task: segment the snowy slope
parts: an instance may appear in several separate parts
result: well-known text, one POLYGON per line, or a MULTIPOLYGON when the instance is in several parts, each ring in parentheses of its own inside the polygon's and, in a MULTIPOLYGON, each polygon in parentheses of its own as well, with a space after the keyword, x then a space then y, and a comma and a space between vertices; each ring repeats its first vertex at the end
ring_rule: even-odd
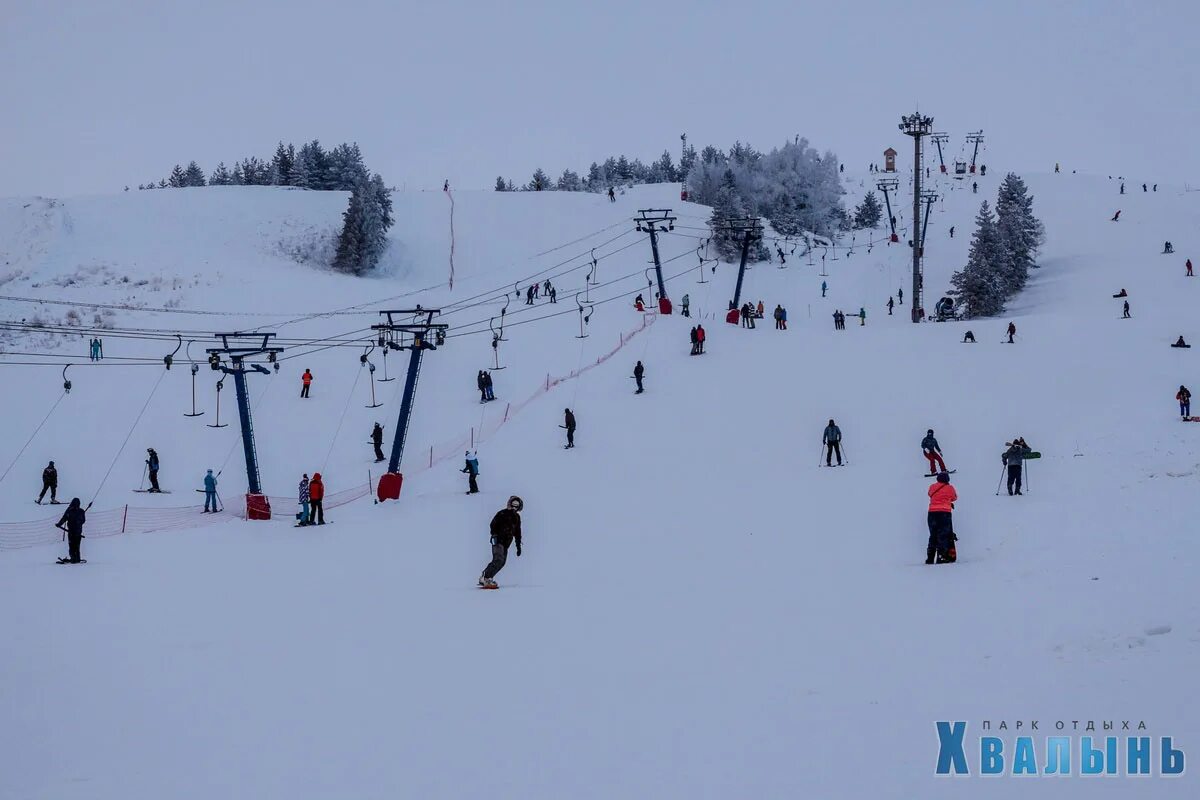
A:
MULTIPOLYGON (((493 797, 1130 797, 1129 781, 937 781, 935 720, 1011 720, 1141 720, 1186 748, 1200 733, 1189 677, 1200 665, 1200 604, 1191 588, 1200 557, 1193 535, 1200 429, 1179 423, 1172 398, 1179 383, 1198 383, 1192 354, 1167 347, 1177 335, 1200 336, 1185 258, 1199 254, 1197 196, 1173 190, 1117 197, 1116 183, 1085 175, 1026 176, 1048 233, 1041 269, 1011 308, 1019 343, 1000 344, 1007 319, 914 326, 884 309, 888 295, 908 283, 903 245, 860 247, 833 260, 754 266, 744 295, 789 308, 789 332, 739 330, 707 317, 708 354, 689 358, 686 319, 657 317, 605 363, 540 395, 497 429, 504 407, 607 353, 645 323, 626 298, 599 305, 582 341, 575 313, 514 326, 557 309, 510 304, 496 403, 479 406, 472 380, 492 359, 487 323, 500 300, 446 315, 462 335, 426 357, 405 463, 406 487, 398 504, 352 503, 331 513, 332 527, 296 530, 283 521, 84 540, 87 568, 59 569, 49 546, 0 553, 6 607, 0 701, 12 723, 0 728, 0 797, 460 797, 483 790, 493 797), (924 567, 926 467, 917 443, 932 426, 957 472, 959 564, 924 567), (501 592, 472 588, 487 555, 487 521, 513 492, 525 497, 525 552, 500 574, 501 592), (1041 452, 1024 498, 996 497, 1002 444, 1019 433, 1041 452), (467 498, 456 457, 417 471, 475 428, 490 431, 480 446, 482 496, 467 498), (850 467, 817 469, 821 429, 831 416, 843 427, 850 467), (830 314, 864 306, 869 323, 835 333, 830 314), (561 450, 563 406, 579 416, 578 448, 561 450), (634 397, 629 373, 638 358, 647 365, 647 394, 634 397), (1128 289, 1133 320, 1109 296, 1128 289), (980 343, 958 344, 969 326, 980 343), (1157 254, 1169 237, 1178 255, 1157 254)), ((236 311, 217 326, 281 325, 307 312, 360 305, 444 304, 526 278, 576 254, 553 275, 620 247, 600 264, 598 300, 644 289, 649 249, 627 221, 638 207, 674 207, 680 227, 661 241, 673 298, 689 292, 695 313, 719 316, 732 291, 735 270, 723 264, 700 285, 695 248, 707 211, 662 186, 634 188, 615 205, 591 195, 460 193, 455 196, 456 286, 390 299, 446 280, 449 203, 440 193, 399 196, 389 276, 357 281, 289 260, 277 243, 335 226, 344 198, 278 190, 154 192, 3 208, 5 259, 22 271, 0 294, 236 311), (101 262, 115 275, 162 276, 159 292, 52 283, 101 262)), ((185 420, 191 381, 179 365, 164 379, 120 456, 116 455, 162 367, 73 369, 75 388, 0 486, 6 520, 42 518, 29 500, 46 459, 58 461, 66 493, 90 497, 116 457, 95 508, 181 500, 131 495, 147 445, 164 455, 163 483, 188 493, 209 466, 227 465, 221 485, 229 502, 243 486, 235 426, 209 430, 213 375, 201 370, 205 418, 185 420)), ((386 405, 373 411, 356 349, 334 348, 284 362, 278 377, 253 379, 263 481, 271 494, 290 494, 301 471, 323 471, 333 491, 367 479, 370 422, 395 423, 397 382, 375 386, 386 405), (304 366, 318 375, 311 401, 296 398, 304 366)), ((926 284, 932 297, 964 259, 978 200, 995 198, 996 168, 975 195, 950 181, 930 223, 926 284)), ((55 367, 5 367, 12 383, 0 449, 6 466, 61 392, 55 367)), ((302 320, 271 330, 300 339, 366 329, 373 314, 302 320)), ((112 324, 208 331, 215 319, 116 310, 112 324)), ((1192 777, 1137 782, 1138 797, 1190 797, 1192 777)), ((554 278, 566 311, 588 268, 554 278)), ((163 347, 116 339, 121 355, 163 356, 163 347)), ((28 317, 28 305, 1 300, 5 319, 28 317)))

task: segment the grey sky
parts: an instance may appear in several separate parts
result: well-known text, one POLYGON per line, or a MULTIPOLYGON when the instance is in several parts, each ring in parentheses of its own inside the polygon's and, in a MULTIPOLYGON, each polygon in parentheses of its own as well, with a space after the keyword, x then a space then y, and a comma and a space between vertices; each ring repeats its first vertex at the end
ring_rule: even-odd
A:
POLYGON ((249 155, 269 156, 278 140, 359 141, 368 164, 397 186, 438 188, 446 176, 460 188, 488 188, 499 173, 523 183, 537 165, 555 174, 620 152, 650 160, 666 149, 677 155, 681 131, 698 145, 748 141, 764 149, 798 133, 856 166, 877 160, 884 146, 903 146, 895 124, 917 102, 953 137, 948 158, 957 153, 967 130, 984 128, 990 150, 983 160, 1034 172, 1063 167, 1160 182, 1199 182, 1196 30, 1200 27, 1200 3, 1171 0, 1143 2, 838 2, 584 2, 342 2, 219 0, 187 2, 0 0, 0 195, 109 192, 167 175, 173 164, 195 158, 205 169, 249 155))

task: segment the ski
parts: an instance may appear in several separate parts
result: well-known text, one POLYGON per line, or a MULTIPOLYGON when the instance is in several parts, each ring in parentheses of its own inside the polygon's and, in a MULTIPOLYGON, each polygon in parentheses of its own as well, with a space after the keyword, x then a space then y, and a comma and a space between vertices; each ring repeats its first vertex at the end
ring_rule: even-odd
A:
POLYGON ((156 491, 148 489, 138 489, 136 490, 131 490, 137 493, 146 493, 165 494, 169 494, 172 492, 169 490, 162 490, 156 491))
MULTIPOLYGON (((932 477, 936 477, 939 473, 929 473, 924 475, 926 478, 932 477)), ((945 470, 946 474, 955 474, 957 470, 955 469, 951 469, 949 470, 945 470)))
POLYGON ((61 505, 66 504, 62 501, 48 501, 44 502, 36 500, 35 499, 35 503, 39 505, 61 505))
POLYGON ((1182 421, 1189 422, 1200 422, 1200 416, 1189 416, 1184 418, 1183 416, 1182 421))
POLYGON ((87 563, 87 559, 82 559, 78 562, 72 562, 67 558, 60 558, 56 560, 56 564, 62 564, 83 563, 87 563))

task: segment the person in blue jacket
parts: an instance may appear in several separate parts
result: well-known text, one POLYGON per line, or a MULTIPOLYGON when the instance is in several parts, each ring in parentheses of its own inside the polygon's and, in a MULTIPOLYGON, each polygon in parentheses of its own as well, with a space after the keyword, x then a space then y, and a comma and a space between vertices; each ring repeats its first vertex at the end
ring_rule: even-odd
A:
POLYGON ((214 513, 218 511, 216 494, 217 481, 211 469, 208 469, 203 481, 205 498, 205 504, 203 513, 214 513))
POLYGON ((469 489, 467 494, 479 493, 479 489, 477 483, 477 478, 479 474, 479 466, 477 452, 465 451, 465 467, 459 471, 468 474, 469 480, 469 489))
POLYGON ((830 419, 823 433, 823 442, 826 446, 826 466, 832 466, 832 459, 835 453, 837 458, 838 466, 842 465, 842 455, 840 443, 843 435, 833 419, 830 419))

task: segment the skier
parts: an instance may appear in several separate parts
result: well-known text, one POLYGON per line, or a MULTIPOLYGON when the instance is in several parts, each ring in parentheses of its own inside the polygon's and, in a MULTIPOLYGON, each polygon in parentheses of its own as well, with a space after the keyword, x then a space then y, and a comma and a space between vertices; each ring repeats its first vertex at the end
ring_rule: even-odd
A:
POLYGON ((545 279, 543 286, 543 292, 546 296, 550 295, 552 288, 551 282, 549 279, 545 279))
POLYGON ((69 557, 57 559, 59 564, 72 563, 70 564, 87 563, 80 557, 80 546, 82 538, 84 538, 83 529, 86 519, 86 511, 90 509, 91 503, 85 508, 81 507, 81 502, 79 498, 73 498, 56 526, 66 534, 69 547, 69 557))
POLYGON ((786 308, 780 307, 780 326, 782 330, 787 330, 787 313, 786 308))
POLYGON ((58 481, 57 471, 54 462, 50 461, 48 465, 43 471, 42 476, 43 486, 36 502, 40 505, 47 491, 49 491, 51 496, 50 504, 57 504, 56 496, 58 481))
POLYGON ((1186 262, 1186 276, 1193 277, 1193 266, 1191 261, 1189 257, 1186 262))
POLYGON ((490 531, 492 551, 492 559, 479 578, 478 585, 486 589, 495 589, 499 587, 494 580, 495 575, 505 566, 509 547, 515 543, 517 557, 521 556, 521 520, 520 513, 523 509, 523 502, 520 497, 511 496, 505 507, 494 516, 490 524, 490 531))
POLYGON ((1007 343, 1014 343, 1014 337, 1016 333, 1016 328, 1015 323, 1010 321, 1007 330, 1007 337, 1008 335, 1007 343))
POLYGON ((1171 347, 1176 348, 1190 348, 1190 345, 1185 342, 1184 337, 1180 335, 1176 343, 1172 344, 1171 347))
POLYGON ((892 315, 893 313, 894 302, 894 298, 889 296, 888 304, 887 302, 888 315, 892 315))
POLYGON ((608 192, 608 199, 615 204, 616 200, 615 193, 613 187, 609 187, 608 192))
POLYGON ((90 343, 90 360, 94 361, 98 361, 100 357, 100 351, 99 340, 94 338, 90 343))
POLYGON ((489 371, 484 370, 483 374, 485 397, 487 401, 492 401, 496 399, 494 394, 492 377, 489 371))
POLYGON ((1130 309, 1129 302, 1126 300, 1123 305, 1123 318, 1130 318, 1130 309))
POLYGON ((1143 183, 1143 191, 1145 194, 1148 190, 1147 185, 1146 183, 1143 183))
POLYGON ((822 298, 826 298, 827 287, 827 283, 823 279, 821 286, 822 298))
POLYGON ((969 330, 964 334, 963 343, 975 343, 976 341, 975 337, 972 331, 969 330))
POLYGON ((205 503, 203 513, 216 513, 218 510, 216 492, 217 481, 213 473, 212 469, 208 469, 203 480, 205 499, 205 503))
POLYGON ((972 185, 973 193, 977 193, 978 186, 978 182, 973 182, 972 185))
POLYGON ((928 476, 932 476, 938 472, 948 472, 942 456, 940 446, 934 435, 933 429, 929 429, 926 436, 922 440, 921 445, 923 452, 929 463, 930 472, 928 476))
POLYGON ((1174 251, 1172 243, 1168 240, 1169 241, 1165 241, 1164 245, 1163 254, 1173 254, 1174 251))
POLYGON ((449 192, 449 184, 448 179, 445 179, 443 187, 443 191, 445 192, 449 192))
POLYGON ((775 330, 782 330, 782 306, 778 304, 773 312, 773 318, 775 321, 775 330))
POLYGON ((1022 477, 1022 466, 1024 458, 1032 452, 1025 442, 1022 437, 1015 437, 1002 456, 1002 462, 1007 466, 1007 489, 1009 495, 1021 495, 1022 477))
POLYGON ((1179 402, 1181 418, 1186 419, 1190 416, 1190 391, 1183 385, 1181 385, 1175 399, 1179 402))
POLYGON ((741 326, 744 328, 750 328, 749 311, 748 303, 743 303, 739 310, 739 313, 741 321, 741 326))
POLYGON ((1119 208, 1111 219, 1111 221, 1119 221, 1120 213, 1121 215, 1121 211, 1119 208))
POLYGON ((953 532, 952 513, 954 503, 958 498, 956 491, 950 482, 949 475, 943 471, 938 474, 935 483, 930 486, 927 492, 930 501, 927 518, 929 533, 926 564, 945 563, 953 563, 956 559, 956 549, 953 544, 957 537, 953 532))
POLYGON ((1055 174, 1058 174, 1060 171, 1060 166, 1058 162, 1056 162, 1055 167, 1055 174))
POLYGON ((325 525, 323 513, 324 484, 320 473, 314 473, 308 487, 311 508, 310 523, 314 521, 318 525, 325 525))
POLYGON ((636 382, 637 388, 635 394, 640 394, 644 392, 643 383, 644 367, 641 361, 638 360, 633 372, 633 376, 636 382))
POLYGON ((557 291, 556 287, 551 286, 548 294, 550 299, 551 304, 556 304, 557 291))
POLYGON ((949 235, 952 240, 954 238, 955 226, 950 226, 949 231, 949 235))
POLYGON ((696 329, 698 349, 699 354, 704 354, 704 347, 706 339, 706 333, 701 323, 696 329))
POLYGON ((689 295, 685 294, 681 301, 681 315, 685 317, 690 317, 690 310, 689 306, 690 302, 689 295))
POLYGON ((311 499, 310 490, 310 482, 307 473, 304 473, 298 487, 298 501, 301 507, 301 510, 298 516, 298 526, 306 526, 310 524, 310 503, 311 499))
POLYGON ((690 355, 697 355, 699 351, 697 333, 697 329, 694 325, 690 330, 691 350, 690 355))
POLYGON ((1121 182, 1119 190, 1119 194, 1124 195, 1125 193, 1125 183, 1121 182))
POLYGON ((826 467, 832 466, 832 459, 835 452, 837 458, 838 466, 842 465, 842 456, 840 444, 842 436, 840 429, 831 418, 823 433, 823 443, 826 447, 826 467))
POLYGON ((755 318, 760 319, 764 318, 765 310, 763 300, 762 302, 761 298, 756 307, 755 312, 755 318))
POLYGON ((309 396, 310 386, 313 379, 313 375, 307 367, 302 376, 302 383, 301 398, 308 398, 309 396))
POLYGON ((153 448, 148 448, 147 452, 149 456, 145 463, 148 468, 148 475, 151 485, 149 492, 159 493, 162 491, 158 482, 158 474, 160 466, 159 456, 153 448))
POLYGON ((860 319, 860 326, 865 326, 865 322, 866 316, 865 307, 860 307, 860 311, 858 315, 860 319))
POLYGON ((533 299, 538 299, 540 292, 540 283, 534 282, 531 287, 533 294, 533 299))
POLYGON ((781 247, 777 243, 777 253, 780 260, 781 265, 786 263, 786 258, 784 253, 781 247))
POLYGON ((484 371, 480 370, 477 374, 477 387, 481 394, 480 403, 487 402, 486 383, 484 376, 484 371))
POLYGON ((567 432, 567 440, 566 449, 574 448, 574 435, 576 428, 576 420, 574 415, 570 409, 566 408, 564 411, 564 426, 567 432))
POLYGON ((534 290, 533 286, 529 286, 527 290, 526 295, 526 305, 533 305, 534 295, 534 290))
POLYGON ((468 474, 469 482, 469 489, 467 494, 479 493, 477 482, 477 478, 479 474, 479 467, 477 453, 473 454, 469 451, 464 454, 465 462, 465 467, 459 471, 468 474))
POLYGON ((383 436, 383 427, 376 421, 371 433, 371 441, 373 445, 376 463, 382 462, 385 458, 382 450, 383 436))
POLYGON ((903 288, 901 287, 898 291, 897 296, 898 294, 898 304, 903 306, 903 288))

